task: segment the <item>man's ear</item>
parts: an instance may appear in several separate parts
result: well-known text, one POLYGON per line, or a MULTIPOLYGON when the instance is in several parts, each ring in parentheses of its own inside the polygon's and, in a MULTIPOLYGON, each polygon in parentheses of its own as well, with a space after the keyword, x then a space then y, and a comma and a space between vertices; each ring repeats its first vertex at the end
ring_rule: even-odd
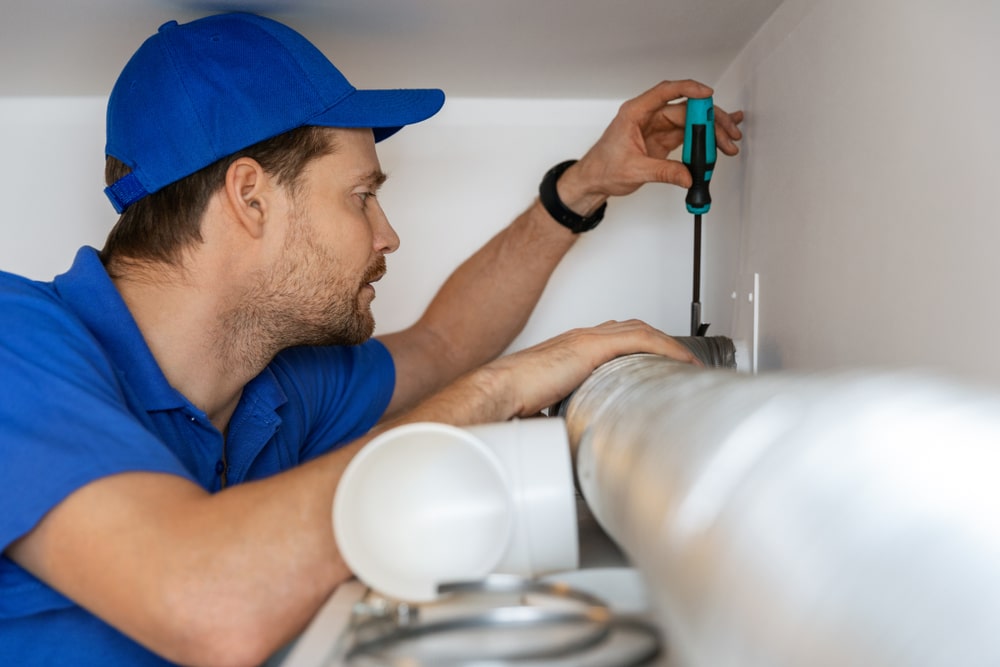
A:
POLYGON ((226 171, 225 182, 225 198, 236 222, 245 228, 246 232, 254 238, 258 238, 263 234, 265 221, 270 208, 271 201, 274 191, 270 186, 270 178, 258 161, 248 157, 241 157, 231 163, 226 171))

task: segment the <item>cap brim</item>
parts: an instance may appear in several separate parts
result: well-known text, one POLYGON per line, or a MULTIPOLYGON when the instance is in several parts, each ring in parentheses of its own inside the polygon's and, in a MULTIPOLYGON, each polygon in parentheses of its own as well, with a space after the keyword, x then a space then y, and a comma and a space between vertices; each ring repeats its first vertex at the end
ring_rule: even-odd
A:
POLYGON ((369 127, 373 129, 376 143, 399 131, 402 127, 428 119, 442 108, 445 98, 444 91, 437 89, 396 89, 394 90, 356 90, 342 98, 336 104, 310 120, 305 124, 332 127, 369 127))

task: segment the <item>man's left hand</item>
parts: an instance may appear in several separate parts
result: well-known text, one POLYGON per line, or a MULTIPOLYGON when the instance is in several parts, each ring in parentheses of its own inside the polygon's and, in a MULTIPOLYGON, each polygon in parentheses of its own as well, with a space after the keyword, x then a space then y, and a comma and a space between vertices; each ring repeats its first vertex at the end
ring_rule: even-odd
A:
MULTIPOLYGON (((710 87, 692 80, 662 82, 639 96, 624 103, 614 119, 594 146, 559 179, 558 188, 561 200, 579 213, 585 215, 594 210, 610 196, 628 195, 647 182, 670 183, 687 189, 692 183, 688 168, 680 161, 667 159, 669 154, 683 143, 685 125, 686 105, 678 101, 688 98, 703 98, 714 94, 710 87)), ((715 106, 716 145, 722 153, 732 156, 740 152, 736 142, 743 137, 739 127, 744 116, 742 111, 728 112, 715 106)))

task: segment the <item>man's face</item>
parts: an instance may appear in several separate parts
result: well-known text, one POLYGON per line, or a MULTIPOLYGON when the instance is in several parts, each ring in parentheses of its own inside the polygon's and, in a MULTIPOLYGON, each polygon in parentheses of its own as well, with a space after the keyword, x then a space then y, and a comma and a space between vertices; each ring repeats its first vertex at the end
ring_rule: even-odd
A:
POLYGON ((374 320, 370 307, 375 294, 372 284, 386 272, 384 255, 395 250, 399 243, 374 194, 385 178, 380 168, 371 131, 366 129, 336 130, 336 149, 333 154, 313 160, 303 173, 300 186, 291 196, 292 202, 284 248, 270 269, 262 273, 254 290, 256 307, 267 306, 273 344, 279 348, 301 345, 353 345, 366 341, 374 331, 374 320))

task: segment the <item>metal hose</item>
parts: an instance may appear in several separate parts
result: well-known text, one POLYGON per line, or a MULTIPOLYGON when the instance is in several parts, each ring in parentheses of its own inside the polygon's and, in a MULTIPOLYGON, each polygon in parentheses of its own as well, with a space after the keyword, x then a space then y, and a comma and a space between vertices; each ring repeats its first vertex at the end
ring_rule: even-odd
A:
POLYGON ((719 336, 687 336, 685 337, 676 337, 676 340, 684 345, 708 368, 727 368, 736 369, 736 349, 733 341, 727 337, 719 336))
POLYGON ((1000 393, 915 373, 865 372, 750 377, 729 371, 699 369, 649 354, 619 358, 601 367, 563 404, 580 489, 595 517, 642 573, 677 666, 883 666, 1000 665, 1000 393))

